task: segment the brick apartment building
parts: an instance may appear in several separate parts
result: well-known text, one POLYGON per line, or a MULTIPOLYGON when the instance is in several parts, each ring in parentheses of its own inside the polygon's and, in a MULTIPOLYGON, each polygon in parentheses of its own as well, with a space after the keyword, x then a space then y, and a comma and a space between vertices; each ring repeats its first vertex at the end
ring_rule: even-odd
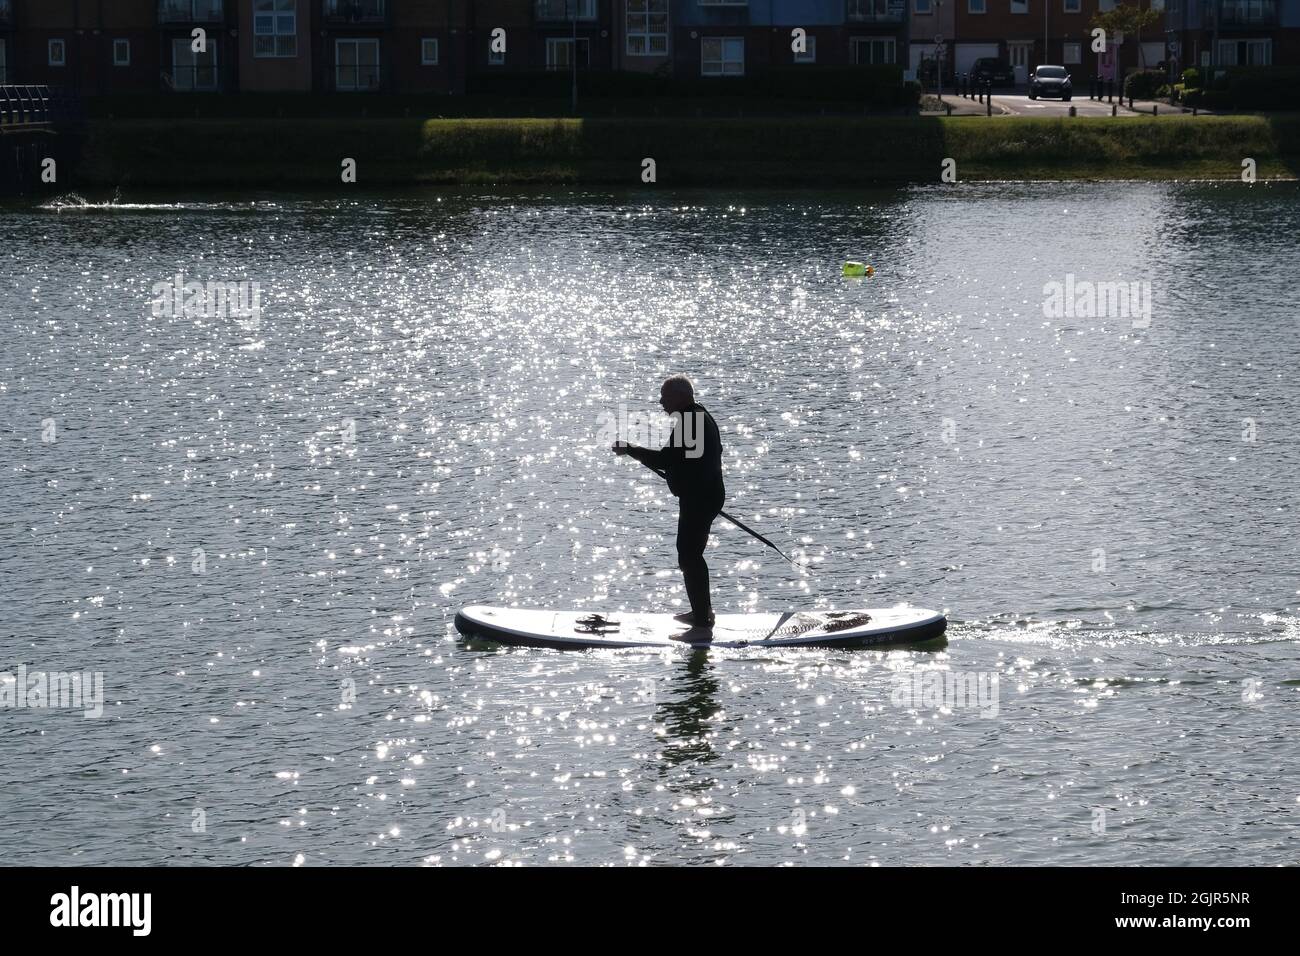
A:
POLYGON ((1193 67, 1288 64, 1300 64, 1300 0, 1167 0, 1166 27, 1170 54, 1182 68, 1193 67))
POLYGON ((475 0, 0 0, 0 69, 7 81, 68 87, 84 95, 166 91, 182 93, 352 91, 463 92, 466 67, 467 12, 475 0))
POLYGON ((13 44, 14 14, 12 0, 0 0, 0 86, 9 82, 9 52, 13 44))
POLYGON ((239 43, 238 77, 240 91, 263 91, 308 92, 314 89, 313 60, 309 53, 316 36, 312 29, 310 11, 300 11, 298 4, 281 0, 257 3, 246 0, 241 0, 237 5, 237 29, 239 37, 251 37, 252 42, 239 43))
POLYGON ((803 65, 904 64, 907 0, 775 0, 747 3, 730 0, 673 0, 669 24, 670 49, 667 54, 675 75, 732 77, 763 68, 803 65), (803 52, 792 50, 792 30, 803 29, 806 39, 803 52))
POLYGON ((5 44, 4 57, 8 82, 68 87, 76 90, 115 93, 145 87, 153 89, 159 86, 160 47, 163 41, 157 17, 156 0, 123 0, 113 6, 108 22, 103 15, 102 5, 81 0, 7 0, 13 29, 5 44))
MULTIPOLYGON (((477 77, 550 70, 629 71, 724 79, 778 67, 896 64, 914 70, 935 53, 935 38, 943 38, 947 73, 966 72, 979 56, 1008 58, 1022 83, 1029 69, 1041 62, 1064 63, 1080 76, 1112 72, 1114 51, 1100 57, 1091 50, 1091 17, 1116 0, 0 0, 0 81, 69 87, 85 95, 167 91, 188 94, 223 92, 390 92, 446 94, 464 93, 477 77), (798 28, 807 36, 806 50, 791 50, 791 32, 798 28)), ((1124 70, 1167 62, 1172 66, 1300 63, 1300 0, 1137 0, 1164 12, 1163 20, 1141 37, 1126 37, 1118 52, 1124 70)))
MULTIPOLYGON (((950 8, 948 24, 936 34, 955 38, 948 46, 949 67, 957 74, 968 73, 977 58, 990 57, 1006 59, 1012 66, 1018 86, 1026 84, 1029 71, 1039 63, 1062 64, 1078 76, 1114 76, 1117 56, 1113 44, 1104 55, 1092 51, 1092 17, 1100 10, 1113 9, 1116 0, 913 0, 915 8, 925 8, 929 17, 934 18, 945 6, 950 8)), ((1166 59, 1163 23, 1157 23, 1142 37, 1125 37, 1118 50, 1118 61, 1125 71, 1145 66, 1152 69, 1166 59)), ((1162 0, 1136 0, 1144 8, 1163 9, 1162 0)), ((914 27, 919 27, 922 16, 914 14, 914 27)), ((925 55, 931 55, 924 44, 919 44, 925 55)), ((918 55, 917 44, 913 43, 913 58, 918 55)))
MULTIPOLYGON (((311 90, 339 92, 389 91, 450 94, 464 91, 467 60, 465 48, 470 0, 298 0, 274 0, 278 5, 302 7, 304 18, 312 17, 311 44, 305 55, 305 69, 312 77, 311 90)), ((265 5, 269 0, 252 0, 265 5)))

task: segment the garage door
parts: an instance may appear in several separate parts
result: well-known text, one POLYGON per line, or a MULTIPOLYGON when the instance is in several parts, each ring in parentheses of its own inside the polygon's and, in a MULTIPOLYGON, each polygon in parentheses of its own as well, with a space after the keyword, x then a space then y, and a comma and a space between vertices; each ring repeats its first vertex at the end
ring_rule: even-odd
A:
POLYGON ((999 47, 997 43, 957 43, 955 57, 955 69, 960 74, 968 73, 973 65, 976 59, 983 57, 997 57, 999 53, 999 47))

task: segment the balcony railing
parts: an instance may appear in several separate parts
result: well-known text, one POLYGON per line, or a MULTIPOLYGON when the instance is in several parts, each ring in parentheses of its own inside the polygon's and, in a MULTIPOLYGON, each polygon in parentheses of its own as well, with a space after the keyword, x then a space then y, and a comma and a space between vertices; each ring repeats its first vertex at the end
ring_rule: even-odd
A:
POLYGON ((49 124, 52 120, 48 86, 8 86, 0 85, 0 127, 7 127, 49 124))
POLYGON ((1223 0, 1221 26, 1228 27, 1249 27, 1272 26, 1278 24, 1277 5, 1275 0, 1223 0))
POLYGON ((535 18, 540 21, 548 21, 595 20, 597 15, 596 0, 535 0, 535 18))
POLYGON ((350 23, 367 23, 380 24, 386 22, 389 5, 386 0, 323 0, 322 14, 325 19, 350 23))
POLYGON ((906 0, 847 0, 846 17, 849 21, 857 23, 872 23, 901 24, 905 18, 906 0))
POLYGON ((158 9, 158 21, 163 24, 174 23, 219 23, 224 21, 224 0, 159 0, 158 9))

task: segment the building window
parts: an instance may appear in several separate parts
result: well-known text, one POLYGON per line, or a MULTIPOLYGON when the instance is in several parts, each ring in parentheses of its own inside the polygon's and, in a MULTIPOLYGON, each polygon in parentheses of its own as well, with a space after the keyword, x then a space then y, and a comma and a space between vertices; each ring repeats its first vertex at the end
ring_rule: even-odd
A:
POLYGON ((323 0, 324 6, 323 14, 327 18, 345 20, 352 23, 369 22, 381 22, 386 20, 386 0, 323 0))
MULTIPOLYGON (((574 65, 572 56, 574 45, 574 38, 548 38, 546 42, 546 70, 570 70, 574 65)), ((584 68, 589 66, 589 40, 585 38, 577 38, 577 65, 584 68)))
POLYGON ((1226 40, 1220 39, 1218 47, 1218 66, 1267 66, 1271 64, 1271 39, 1258 39, 1226 40))
POLYGON ((627 54, 631 56, 645 56, 666 55, 668 47, 668 0, 626 0, 626 18, 627 54))
POLYGON ((62 67, 66 65, 66 47, 64 39, 50 39, 47 46, 48 52, 48 65, 54 67, 62 67))
POLYGON ((114 39, 112 48, 113 52, 113 62, 114 66, 121 67, 129 66, 131 61, 130 52, 130 43, 129 39, 114 39))
POLYGON ((380 85, 379 40, 372 38, 360 39, 339 39, 335 41, 335 88, 340 91, 366 91, 378 89, 380 85))
POLYGON ((297 56, 296 0, 254 0, 254 56, 277 58, 297 56))
POLYGON ((0 85, 7 83, 7 58, 6 41, 0 37, 0 85))
POLYGON ((535 14, 537 19, 550 21, 591 20, 596 18, 596 0, 535 0, 535 14))
POLYGON ((856 65, 871 65, 892 64, 896 62, 895 55, 895 39, 891 37, 885 38, 852 38, 851 43, 852 62, 856 65))
POLYGON ((794 63, 811 64, 816 63, 816 37, 809 35, 805 37, 805 51, 801 53, 797 52, 793 54, 793 59, 794 63))
POLYGON ((905 10, 906 0, 899 0, 896 7, 893 0, 848 0, 847 19, 851 21, 866 21, 901 22, 905 10))
POLYGON ((1246 40, 1248 65, 1272 66, 1271 51, 1271 39, 1246 40))
POLYGON ((1010 14, 1028 14, 1028 0, 1010 0, 1010 14))
POLYGON ((218 43, 209 42, 205 52, 197 53, 192 50, 192 41, 188 38, 172 40, 172 88, 178 91, 216 91, 218 86, 217 51, 218 43))
POLYGON ((421 41, 421 65, 438 65, 439 61, 439 42, 437 38, 423 38, 421 41))
POLYGON ((743 38, 723 37, 703 37, 701 41, 701 72, 703 76, 736 76, 744 74, 744 61, 745 47, 743 38))
POLYGON ((1079 13, 1081 8, 1081 0, 1063 0, 1063 13, 1079 13))
POLYGON ((914 0, 914 12, 919 15, 929 15, 932 11, 931 0, 914 0))
POLYGON ((1081 44, 1077 42, 1065 42, 1063 45, 1063 62, 1066 64, 1081 64, 1081 44))
POLYGON ((968 0, 968 13, 973 14, 982 14, 986 13, 986 0, 968 0))
POLYGON ((159 0, 159 17, 162 22, 219 22, 224 16, 223 0, 159 0))

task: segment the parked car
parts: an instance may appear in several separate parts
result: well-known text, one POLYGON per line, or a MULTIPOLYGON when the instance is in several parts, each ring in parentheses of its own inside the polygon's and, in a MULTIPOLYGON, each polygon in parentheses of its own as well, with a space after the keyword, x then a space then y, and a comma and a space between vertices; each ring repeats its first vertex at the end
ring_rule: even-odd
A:
POLYGON ((1033 100, 1039 97, 1059 97, 1064 101, 1070 101, 1072 94, 1072 88, 1070 74, 1063 66, 1053 65, 1039 65, 1030 75, 1029 99, 1033 100))
POLYGON ((994 57, 982 57, 975 60, 969 72, 969 78, 972 83, 991 83, 995 86, 1014 86, 1015 82, 1014 71, 1008 60, 994 57))

